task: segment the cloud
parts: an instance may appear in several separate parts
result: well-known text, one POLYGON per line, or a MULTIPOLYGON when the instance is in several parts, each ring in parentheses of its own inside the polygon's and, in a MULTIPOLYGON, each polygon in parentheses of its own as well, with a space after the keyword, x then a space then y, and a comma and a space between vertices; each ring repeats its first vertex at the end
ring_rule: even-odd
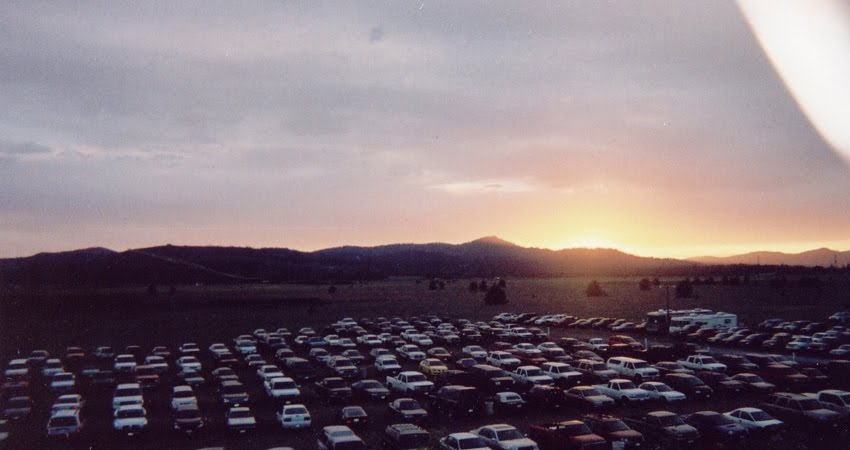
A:
POLYGON ((534 184, 524 180, 510 179, 502 179, 498 180, 459 181, 437 184, 428 186, 428 188, 443 191, 452 194, 464 195, 475 194, 504 193, 527 193, 536 191, 540 188, 534 184))
POLYGON ((369 37, 369 42, 374 43, 382 41, 384 37, 384 31, 383 27, 371 27, 369 37))
POLYGON ((53 149, 47 146, 31 142, 18 142, 0 141, 0 155, 9 156, 45 155, 53 152, 53 149))

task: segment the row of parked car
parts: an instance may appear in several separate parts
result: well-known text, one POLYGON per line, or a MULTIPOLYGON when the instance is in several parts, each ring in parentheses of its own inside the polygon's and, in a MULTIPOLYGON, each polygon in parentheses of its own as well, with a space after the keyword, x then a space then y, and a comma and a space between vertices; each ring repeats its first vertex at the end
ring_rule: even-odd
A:
MULTIPOLYGON (((710 379, 717 385, 729 382, 726 371, 740 377, 741 364, 757 364, 740 360, 732 368, 697 352, 680 360, 653 364, 639 358, 648 350, 626 335, 611 344, 628 346, 633 356, 602 358, 613 346, 603 350, 572 338, 537 343, 496 341, 505 331, 526 327, 481 325, 461 320, 445 320, 435 317, 419 317, 408 320, 379 318, 371 321, 345 319, 330 326, 323 336, 308 327, 293 334, 284 329, 271 333, 260 330, 236 338, 232 344, 216 343, 209 346, 206 358, 213 362, 206 370, 201 363, 201 348, 195 344, 182 344, 173 355, 165 348, 158 348, 159 355, 167 366, 156 370, 160 381, 144 383, 137 378, 147 364, 128 364, 139 359, 140 349, 130 348, 112 356, 112 371, 116 380, 112 399, 114 427, 130 434, 146 428, 145 394, 161 387, 174 375, 170 398, 175 427, 190 434, 192 426, 179 427, 177 418, 203 423, 194 389, 211 380, 220 402, 226 409, 226 425, 234 431, 247 431, 257 426, 244 383, 245 374, 256 373, 255 382, 262 383, 265 394, 279 406, 277 419, 283 429, 313 426, 307 406, 316 407, 302 395, 305 384, 317 380, 309 388, 320 402, 389 401, 387 407, 398 422, 428 424, 428 418, 491 412, 508 415, 529 405, 558 411, 571 403, 599 409, 634 401, 626 392, 636 391, 659 401, 675 401, 695 395, 688 390, 694 380, 710 379), (445 348, 422 342, 422 335, 474 335, 473 330, 482 338, 470 341, 460 338, 445 348), (398 369, 377 364, 395 358, 398 369), (355 343, 352 348, 345 339, 355 343)), ((346 404, 338 418, 348 426, 369 422, 364 410, 346 404), (353 415, 346 419, 346 410, 353 415)), ((541 447, 547 448, 545 435, 563 436, 574 427, 559 423, 537 427, 541 447)), ((45 376, 44 368, 50 355, 39 354, 24 361, 28 371, 45 376)), ((85 370, 86 355, 74 362, 60 359, 60 363, 85 370)), ((98 348, 94 357, 108 362, 108 349, 98 348)), ((81 412, 84 404, 79 396, 79 406, 57 409, 81 412)), ((764 380, 749 380, 754 390, 764 380)), ((485 440, 479 428, 469 433, 485 440)), ((7 371, 21 370, 18 365, 8 364, 7 371)), ((770 388, 752 392, 770 392, 770 388)), ((820 404, 826 399, 812 399, 820 404)))

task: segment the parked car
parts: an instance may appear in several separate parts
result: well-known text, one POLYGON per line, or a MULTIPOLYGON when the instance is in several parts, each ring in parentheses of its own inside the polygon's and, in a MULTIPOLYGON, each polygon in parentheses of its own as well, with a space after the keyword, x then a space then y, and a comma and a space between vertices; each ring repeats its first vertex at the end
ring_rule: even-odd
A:
MULTIPOLYGON (((422 450, 427 449, 430 438, 429 432, 414 424, 404 423, 388 425, 385 429, 381 441, 381 447, 386 450, 422 450)), ((469 447, 463 447, 464 450, 473 450, 469 447)))
POLYGON ((201 430, 205 424, 204 419, 196 404, 183 404, 174 409, 173 418, 173 427, 175 431, 187 434, 192 434, 201 430))
POLYGON ((727 416, 715 411, 699 411, 684 417, 686 423, 696 428, 699 432, 700 436, 714 443, 722 442, 727 444, 741 441, 748 433, 746 428, 732 420, 727 416))
POLYGON ((340 415, 340 421, 347 426, 353 428, 366 428, 369 424, 369 417, 365 410, 359 406, 347 406, 342 408, 340 415))
POLYGON ((126 404, 118 407, 114 412, 113 427, 116 431, 132 436, 140 433, 146 429, 148 425, 146 410, 139 404, 126 404))
POLYGON ((80 409, 62 409, 53 412, 48 420, 47 427, 47 435, 50 437, 67 439, 78 436, 82 433, 84 426, 84 422, 82 418, 80 409))
POLYGON ((758 408, 750 407, 742 407, 729 412, 723 413, 733 421, 752 431, 763 431, 769 433, 775 432, 782 428, 783 422, 773 417, 766 412, 758 408))
POLYGON ((518 430, 514 426, 507 424, 492 424, 479 427, 469 432, 478 436, 489 446, 494 449, 503 450, 515 450, 521 448, 524 450, 539 450, 537 443, 531 439, 526 437, 518 430))
POLYGON ((226 415, 225 421, 228 430, 232 432, 241 433, 252 431, 256 428, 257 422, 253 413, 249 407, 241 406, 231 406, 226 415))
POLYGON ((289 404, 283 406, 281 410, 277 413, 277 419, 283 429, 294 429, 309 428, 312 424, 312 419, 310 414, 306 407, 302 404, 289 404))
POLYGON ((428 417, 428 413, 417 400, 410 398, 399 398, 389 403, 389 409, 392 416, 396 419, 405 422, 409 422, 421 424, 425 422, 428 417))

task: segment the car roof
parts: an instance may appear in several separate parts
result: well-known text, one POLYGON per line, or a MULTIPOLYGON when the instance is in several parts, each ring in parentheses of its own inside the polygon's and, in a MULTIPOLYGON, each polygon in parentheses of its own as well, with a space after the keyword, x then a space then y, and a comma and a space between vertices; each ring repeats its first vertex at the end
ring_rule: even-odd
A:
POLYGON ((52 413, 50 417, 52 418, 63 417, 75 417, 79 416, 80 412, 78 409, 62 409, 52 413))
POLYGON ((122 383, 117 386, 116 389, 133 388, 140 388, 140 385, 137 383, 122 383))
POLYGON ((742 407, 734 410, 732 411, 751 412, 764 412, 761 409, 753 407, 742 407))

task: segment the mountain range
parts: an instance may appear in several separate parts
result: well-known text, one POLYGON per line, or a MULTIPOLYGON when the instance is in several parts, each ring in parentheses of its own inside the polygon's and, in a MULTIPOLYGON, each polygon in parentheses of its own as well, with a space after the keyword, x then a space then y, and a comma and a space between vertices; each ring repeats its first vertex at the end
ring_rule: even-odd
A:
POLYGON ((634 256, 614 249, 577 248, 558 250, 522 247, 495 237, 487 237, 462 244, 398 244, 369 247, 346 246, 306 252, 282 248, 260 248, 205 246, 177 246, 169 245, 118 252, 103 248, 93 248, 57 253, 42 253, 28 257, 0 259, 0 280, 3 284, 26 285, 102 286, 203 283, 276 282, 332 283, 356 280, 369 280, 397 276, 434 277, 450 279, 488 277, 614 276, 629 275, 651 276, 693 274, 711 270, 707 265, 763 264, 816 265, 829 266, 836 256, 840 262, 850 260, 850 252, 838 253, 825 249, 793 255, 765 252, 722 258, 707 257, 683 260, 634 256))

